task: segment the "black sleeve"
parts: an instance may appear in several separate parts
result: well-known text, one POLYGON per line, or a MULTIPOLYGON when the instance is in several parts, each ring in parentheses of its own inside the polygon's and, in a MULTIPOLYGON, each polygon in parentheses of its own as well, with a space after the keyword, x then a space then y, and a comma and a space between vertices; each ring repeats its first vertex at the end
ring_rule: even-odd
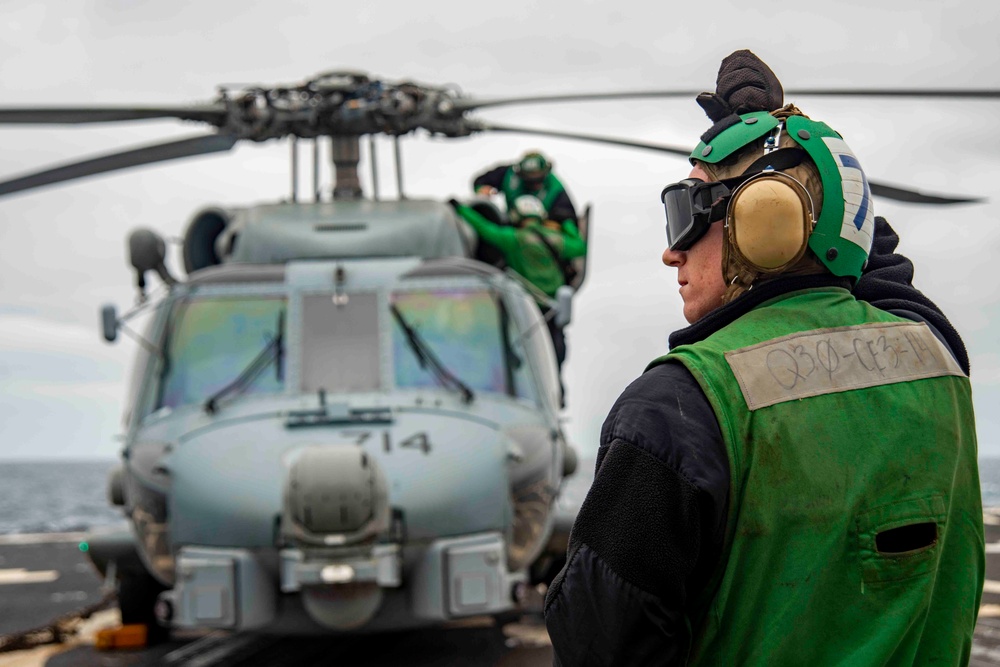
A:
POLYGON ((919 316, 918 321, 925 321, 944 338, 964 372, 968 375, 970 370, 968 354, 961 337, 938 306, 912 285, 914 267, 909 259, 895 252, 899 238, 884 218, 876 217, 873 243, 867 264, 853 291, 855 297, 883 310, 890 311, 908 311, 919 316))
POLYGON ((476 177, 473 182, 473 190, 477 189, 481 186, 486 185, 494 188, 500 191, 506 171, 510 168, 510 165, 502 165, 485 172, 476 177))
POLYGON ((691 620, 686 612, 689 601, 706 585, 721 556, 729 482, 728 459, 716 417, 695 379, 680 365, 669 363, 652 368, 629 386, 615 404, 603 427, 594 482, 578 514, 570 536, 566 565, 553 581, 545 600, 545 618, 557 665, 648 665, 681 664, 686 660, 692 637, 691 620))
POLYGON ((564 189, 556 198, 552 204, 549 213, 549 219, 559 222, 570 221, 575 223, 577 220, 577 214, 574 206, 567 192, 564 189))

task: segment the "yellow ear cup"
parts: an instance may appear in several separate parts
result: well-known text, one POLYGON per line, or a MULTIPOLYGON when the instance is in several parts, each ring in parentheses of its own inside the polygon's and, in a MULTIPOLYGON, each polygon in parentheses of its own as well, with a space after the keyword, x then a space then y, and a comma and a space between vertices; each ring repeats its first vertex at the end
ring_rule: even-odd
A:
POLYGON ((733 194, 727 212, 727 226, 730 245, 738 257, 750 267, 761 273, 778 273, 798 261, 804 253, 814 224, 810 197, 802 184, 792 177, 781 172, 764 172, 742 184, 733 194))

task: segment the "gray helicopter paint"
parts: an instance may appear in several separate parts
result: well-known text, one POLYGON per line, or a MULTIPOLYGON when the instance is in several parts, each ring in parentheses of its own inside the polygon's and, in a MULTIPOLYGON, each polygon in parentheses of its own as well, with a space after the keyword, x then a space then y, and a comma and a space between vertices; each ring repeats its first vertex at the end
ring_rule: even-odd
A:
POLYGON ((285 472, 298 451, 310 446, 361 447, 380 464, 388 480, 391 506, 404 508, 408 540, 424 540, 436 536, 504 529, 509 518, 506 467, 509 445, 499 432, 474 423, 431 415, 399 415, 390 427, 319 428, 288 431, 282 419, 239 423, 201 435, 176 448, 165 461, 173 482, 170 497, 171 532, 174 545, 193 544, 219 546, 267 547, 275 545, 274 517, 281 513, 285 472))
MULTIPOLYGON (((515 584, 526 581, 525 573, 507 572, 503 565, 504 540, 496 532, 437 539, 407 559, 408 588, 384 587, 366 592, 379 605, 373 617, 362 626, 350 630, 368 632, 419 627, 461 617, 497 613, 512 609, 515 605, 511 592, 515 584)), ((313 618, 299 616, 297 606, 306 600, 285 596, 279 603, 274 586, 275 573, 264 566, 257 553, 248 549, 182 547, 178 559, 178 584, 162 596, 171 601, 175 611, 174 624, 183 627, 210 627, 243 630, 265 629, 270 632, 284 631, 299 634, 329 631, 316 623, 315 616, 323 617, 325 610, 342 616, 335 589, 326 589, 327 597, 322 596, 322 589, 304 589, 303 596, 312 595, 307 605, 313 618), (289 616, 296 618, 290 626, 289 616)), ((285 582, 285 569, 298 561, 299 554, 283 553, 289 560, 282 565, 280 577, 285 582)))
MULTIPOLYGON (((496 429, 480 430, 493 438, 492 444, 467 426, 444 424, 441 415, 427 414, 403 416, 383 434, 418 429, 433 429, 420 455, 400 443, 396 458, 385 450, 386 438, 372 442, 367 429, 319 429, 301 445, 284 447, 283 467, 300 451, 317 443, 323 435, 340 446, 360 446, 379 459, 390 480, 392 505, 420 509, 405 515, 407 539, 406 593, 386 591, 382 609, 369 624, 369 629, 415 626, 430 620, 501 611, 512 606, 508 591, 513 582, 524 580, 523 574, 508 573, 503 565, 504 543, 500 536, 512 522, 508 502, 509 491, 503 475, 494 474, 505 467, 525 468, 523 458, 510 467, 511 443, 498 436, 496 429), (476 531, 492 527, 495 539, 476 531), (451 443, 438 438, 452 434, 451 443), (426 467, 422 476, 417 470, 421 463, 426 467)), ((280 477, 257 446, 251 458, 261 460, 256 479, 232 478, 233 472, 247 473, 246 449, 236 432, 221 445, 195 439, 177 450, 191 453, 189 460, 195 470, 187 471, 183 456, 171 455, 169 465, 185 483, 173 488, 171 513, 176 517, 194 517, 209 533, 192 535, 190 540, 201 545, 216 544, 231 537, 245 547, 253 547, 249 533, 256 527, 268 527, 270 514, 280 510, 280 477), (226 472, 226 483, 210 472, 216 461, 226 472), (257 501, 261 516, 254 518, 248 510, 249 503, 257 501), (221 494, 222 498, 204 496, 205 488, 221 494), (206 506, 218 511, 220 516, 204 515, 206 506), (270 507, 262 506, 261 497, 270 498, 270 507), (244 519, 246 526, 234 525, 244 519)), ((240 627, 254 627, 249 618, 270 619, 265 596, 251 603, 247 594, 242 595, 240 627)), ((244 549, 240 560, 243 579, 260 581, 262 562, 244 549)), ((239 422, 256 441, 271 439, 261 432, 260 423, 239 422)), ((175 547, 186 541, 185 523, 174 520, 173 529, 175 547)), ((554 472, 544 462, 528 475, 537 479, 539 470, 554 472)), ((212 563, 205 578, 225 566, 225 561, 212 563)), ((275 535, 266 531, 260 534, 265 549, 275 535)), ((532 555, 541 549, 540 537, 536 535, 532 555)), ((225 622, 209 623, 202 617, 200 623, 228 627, 225 622)), ((532 520, 545 525, 544 517, 535 514, 532 520)), ((553 489, 554 474, 547 486, 553 489)), ((515 496, 519 484, 512 482, 515 496)))
MULTIPOLYGON (((277 540, 288 467, 298 453, 314 447, 360 447, 377 460, 388 478, 390 506, 400 510, 406 536, 395 567, 400 567, 400 589, 378 587, 367 604, 346 607, 308 586, 301 594, 313 620, 339 627, 338 618, 364 624, 367 631, 417 626, 472 614, 495 613, 512 608, 511 587, 526 579, 525 569, 542 552, 554 526, 553 503, 561 477, 563 443, 556 416, 554 358, 541 318, 520 285, 503 274, 457 266, 439 272, 429 271, 416 258, 315 260, 290 262, 281 273, 269 266, 235 265, 200 271, 188 285, 177 286, 154 318, 150 338, 161 343, 170 303, 190 297, 280 296, 286 299, 286 381, 281 395, 234 396, 214 415, 193 404, 142 416, 141 403, 130 436, 132 512, 147 567, 155 571, 153 550, 164 538, 153 538, 151 521, 169 520, 167 547, 177 555, 174 589, 164 595, 175 604, 177 626, 253 629, 267 626, 276 620, 275 588, 264 589, 277 578, 289 586, 277 540), (394 378, 389 292, 488 289, 504 299, 515 330, 512 346, 525 363, 538 401, 481 391, 468 406, 452 392, 439 388, 392 390, 394 378), (325 414, 347 419, 353 410, 389 409, 387 423, 320 425, 292 429, 294 413, 321 408, 325 414), (323 358, 323 337, 338 340, 327 356, 347 357, 346 365, 305 363, 305 359, 323 358), (351 378, 350 383, 330 383, 334 376, 351 378)), ((145 405, 154 398, 157 371, 146 378, 145 405)), ((155 368, 163 362, 153 353, 144 362, 155 368)))
POLYGON ((368 290, 396 286, 402 275, 419 265, 420 260, 412 257, 399 258, 324 260, 290 262, 286 265, 285 284, 292 289, 332 289, 335 285, 335 275, 337 267, 343 267, 345 271, 343 289, 348 290, 368 290))
MULTIPOLYGON (((218 576, 232 582, 230 594, 278 576, 276 538, 287 468, 298 452, 310 447, 360 447, 377 460, 388 480, 390 505, 403 511, 407 540, 402 544, 403 589, 385 589, 381 608, 366 626, 369 630, 410 627, 466 614, 509 609, 509 586, 524 579, 524 569, 539 554, 551 532, 554 496, 561 478, 562 439, 551 394, 554 375, 543 376, 553 354, 540 317, 519 284, 499 272, 470 272, 460 266, 421 275, 419 259, 311 260, 286 264, 283 282, 275 282, 276 272, 242 264, 239 279, 260 273, 264 282, 222 281, 222 270, 204 269, 191 284, 176 286, 152 319, 147 337, 162 346, 169 304, 190 297, 283 296, 286 300, 285 383, 283 393, 235 395, 221 402, 217 413, 211 415, 200 405, 183 405, 144 415, 142 407, 154 400, 160 359, 150 352, 145 360, 156 372, 145 376, 143 396, 137 402, 127 451, 132 469, 125 474, 135 482, 131 503, 164 504, 169 520, 169 548, 199 555, 184 566, 205 565, 190 574, 195 584, 176 582, 175 601, 186 606, 191 624, 209 624, 204 615, 214 613, 214 597, 199 609, 196 601, 218 576), (439 387, 393 389, 395 378, 389 301, 391 292, 448 290, 458 288, 489 289, 508 305, 518 355, 525 361, 539 401, 482 391, 467 405, 455 392, 439 387), (308 346, 303 321, 309 303, 329 304, 332 313, 375 298, 376 318, 366 327, 377 341, 380 387, 368 392, 327 391, 325 414, 347 418, 355 411, 383 410, 389 423, 300 424, 296 412, 320 410, 320 392, 304 390, 303 356, 308 346), (248 579, 228 577, 229 563, 248 579), (497 548, 506 557, 496 563, 497 548)), ((270 622, 272 611, 262 601, 233 609, 236 628, 270 622)), ((139 544, 154 544, 139 526, 139 544)))
MULTIPOLYGON (((171 427, 164 433, 154 435, 155 431, 147 432, 144 437, 166 438, 186 443, 197 441, 207 437, 232 419, 267 419, 268 414, 278 414, 289 409, 315 406, 316 396, 306 394, 291 403, 280 398, 249 396, 235 401, 244 408, 236 411, 228 406, 224 418, 212 418, 196 407, 166 411, 161 415, 154 415, 151 426, 161 419, 167 420, 171 427), (242 414, 245 409, 252 409, 254 416, 242 414)), ((351 285, 369 286, 371 277, 378 272, 368 265, 353 266, 352 262, 336 263, 322 262, 291 266, 286 275, 286 285, 292 284, 296 287, 319 285, 325 280, 328 289, 337 265, 345 266, 351 285)), ((237 286, 204 286, 197 291, 202 295, 281 294, 284 288, 271 284, 267 286, 242 284, 237 286)), ((469 284, 469 279, 449 278, 415 279, 406 288, 418 289, 469 284)), ((401 397, 409 394, 412 398, 405 400, 390 400, 387 395, 377 394, 372 396, 372 405, 410 403, 416 408, 420 395, 441 393, 412 390, 398 393, 401 397)), ((289 377, 285 388, 297 386, 296 357, 302 348, 289 345, 289 377)), ((481 418, 494 419, 499 423, 511 415, 491 415, 485 400, 467 411, 481 418)), ((298 336, 295 309, 297 291, 290 295, 288 334, 294 341, 298 336)), ((411 265, 411 261, 388 262, 382 267, 383 271, 391 266, 399 273, 411 265)), ((461 406, 449 395, 449 402, 454 402, 454 413, 461 414, 461 406)), ((255 423, 251 428, 259 435, 261 426, 255 423)), ((171 460, 171 468, 176 478, 175 463, 171 460)), ((437 396, 433 401, 440 405, 443 399, 437 396)), ((229 433, 225 439, 240 438, 229 433)), ((362 402, 360 396, 354 395, 355 402, 362 402)), ((473 284, 481 284, 480 279, 473 279, 473 284)), ((389 327, 382 325, 379 330, 383 332, 389 327)), ((429 421, 437 417, 432 412, 429 421)), ((431 405, 433 400, 427 399, 426 404, 431 405)), ((300 294, 313 294, 311 290, 300 294)), ((275 437, 285 438, 283 434, 275 437)))
POLYGON ((285 282, 285 265, 230 264, 205 267, 190 274, 186 282, 188 286, 203 284, 224 284, 274 282, 285 282))
POLYGON ((181 626, 255 629, 265 627, 273 621, 277 608, 277 592, 267 571, 261 567, 252 553, 245 549, 209 549, 189 547, 181 550, 177 563, 177 586, 168 597, 174 601, 175 624, 181 626))
MULTIPOLYGON (((425 200, 407 200, 375 202, 367 200, 341 200, 337 201, 304 204, 290 203, 258 206, 231 211, 231 221, 223 235, 229 237, 238 234, 229 261, 256 264, 278 263, 294 259, 341 257, 406 256, 426 259, 468 255, 470 249, 461 224, 451 207, 439 201, 425 200)), ((216 244, 226 246, 229 242, 223 237, 216 244)))
MULTIPOLYGON (((459 286, 481 286, 484 279, 473 277, 453 277, 429 279, 414 279, 392 284, 392 279, 413 266, 414 260, 384 260, 372 262, 315 262, 290 264, 286 273, 286 286, 273 284, 205 285, 192 290, 203 296, 273 296, 289 294, 287 336, 290 341, 300 340, 301 298, 304 294, 332 294, 328 291, 337 267, 345 267, 346 284, 353 288, 366 288, 388 283, 397 289, 435 289, 459 286), (305 287, 314 287, 316 290, 299 291, 305 287)), ((389 346, 390 328, 387 321, 387 296, 382 293, 378 331, 382 339, 383 386, 390 386, 392 374, 389 346)), ((540 317, 525 308, 523 299, 511 299, 511 313, 519 328, 532 330, 525 339, 541 338, 540 317)), ((299 345, 288 345, 286 395, 297 395, 300 382, 301 349, 299 345)), ((540 396, 544 394, 544 383, 539 381, 539 361, 535 355, 528 354, 528 362, 533 368, 540 396)), ((170 415, 174 410, 162 409, 146 419, 147 428, 170 415)), ((489 283, 505 285, 507 292, 520 292, 520 288, 505 278, 490 278, 489 283)), ((310 407, 316 403, 314 397, 301 395, 302 402, 296 407, 310 407)), ((270 398, 246 397, 239 400, 256 403, 261 400, 268 402, 270 398)), ((183 439, 189 434, 173 432, 166 437, 183 439)), ((182 287, 173 297, 181 299, 189 290, 182 287)), ((379 405, 384 397, 374 396, 372 405, 379 405)), ((200 417, 208 425, 214 423, 212 419, 200 417)), ((408 390, 419 397, 424 391, 408 390)), ((154 388, 148 385, 144 390, 151 394, 154 388)), ((155 384, 155 378, 149 378, 147 385, 155 384)), ((279 411, 285 406, 271 403, 279 411)), ((162 321, 157 323, 160 330, 164 326, 162 321)), ((197 426, 188 423, 188 428, 197 426)), ((478 415, 482 411, 472 410, 478 415)), ((543 348, 542 352, 552 352, 543 348)))

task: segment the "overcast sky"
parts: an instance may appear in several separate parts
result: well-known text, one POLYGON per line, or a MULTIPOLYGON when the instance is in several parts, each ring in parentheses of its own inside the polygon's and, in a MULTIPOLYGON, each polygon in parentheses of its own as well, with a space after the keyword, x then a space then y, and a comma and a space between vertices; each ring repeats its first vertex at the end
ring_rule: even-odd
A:
MULTIPOLYGON (((807 87, 1000 87, 998 3, 889 2, 789 3, 766 13, 759 3, 674 3, 569 1, 470 3, 433 0, 418 3, 188 2, 83 1, 59 4, 9 0, 0 5, 5 31, 0 46, 0 105, 176 104, 211 100, 219 83, 291 84, 330 69, 361 69, 383 78, 456 85, 475 96, 664 88, 713 89, 720 59, 737 48, 750 48, 768 62, 788 89, 807 87)), ((288 192, 287 144, 241 145, 229 153, 103 176, 0 198, 0 458, 115 457, 120 415, 134 345, 126 339, 111 347, 100 340, 97 311, 107 301, 126 309, 135 297, 124 251, 127 232, 142 225, 179 238, 193 213, 210 203, 232 206, 282 199, 288 192)), ((669 332, 684 325, 674 272, 658 263, 664 241, 660 189, 688 174, 684 159, 634 150, 509 135, 445 141, 414 137, 403 142, 407 194, 443 199, 467 195, 474 173, 535 147, 549 154, 579 207, 594 204, 589 281, 577 299, 565 377, 569 392, 568 433, 583 451, 594 451, 599 426, 617 395, 652 359, 664 353, 669 332)), ((902 237, 901 250, 917 264, 915 285, 939 303, 964 337, 970 353, 982 454, 1000 455, 999 259, 1000 145, 998 102, 839 100, 791 97, 810 116, 842 132, 871 179, 931 190, 985 196, 986 204, 933 208, 875 202, 876 214, 886 216, 902 237)), ((542 105, 481 112, 481 119, 692 146, 709 122, 693 100, 542 105)), ((199 127, 159 121, 85 128, 19 127, 0 129, 0 178, 113 149, 197 134, 199 127)), ((392 145, 382 141, 377 151, 387 163, 392 145)), ((168 261, 179 272, 178 254, 168 261)))

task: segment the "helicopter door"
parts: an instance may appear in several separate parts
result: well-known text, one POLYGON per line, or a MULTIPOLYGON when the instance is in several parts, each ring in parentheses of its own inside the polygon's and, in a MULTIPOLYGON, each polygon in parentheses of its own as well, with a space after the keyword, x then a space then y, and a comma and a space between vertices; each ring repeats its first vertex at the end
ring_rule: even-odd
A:
POLYGON ((365 392, 378 390, 380 383, 379 363, 378 300, 376 293, 326 294, 307 294, 303 298, 301 388, 304 393, 314 393, 322 389, 329 393, 365 392))

